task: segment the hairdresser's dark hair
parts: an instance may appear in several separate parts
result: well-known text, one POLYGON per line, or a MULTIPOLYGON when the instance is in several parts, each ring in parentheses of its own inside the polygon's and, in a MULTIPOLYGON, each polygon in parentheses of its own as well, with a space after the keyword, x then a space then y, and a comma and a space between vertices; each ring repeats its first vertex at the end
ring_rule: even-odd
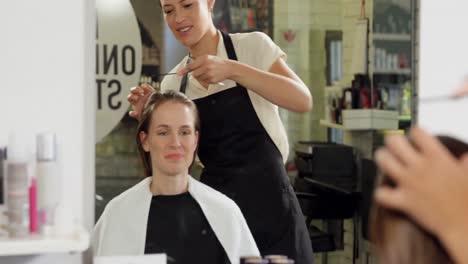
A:
MULTIPOLYGON (((152 168, 151 157, 150 153, 144 150, 140 138, 140 132, 144 132, 148 134, 148 130, 150 127, 152 120, 152 115, 155 110, 160 106, 168 102, 179 103, 188 107, 191 111, 194 117, 195 122, 194 127, 196 132, 200 132, 200 122, 198 112, 195 103, 182 93, 171 90, 161 92, 155 92, 148 98, 144 108, 142 111, 140 120, 137 128, 136 137, 137 146, 140 157, 142 163, 144 168, 145 177, 152 176, 152 168)), ((194 158, 197 151, 195 149, 194 158)))
MULTIPOLYGON (((425 264, 454 263, 448 254, 446 249, 442 246, 439 240, 431 233, 427 231, 405 214, 385 208, 374 202, 371 210, 370 219, 370 230, 371 240, 374 244, 379 263, 384 264, 425 264)), ((468 144, 454 138, 447 136, 437 136, 438 140, 447 148, 452 155, 458 159, 468 152, 468 144)), ((394 187, 395 183, 385 174, 380 174, 377 185, 394 187)), ((446 175, 440 175, 442 178, 446 175)))

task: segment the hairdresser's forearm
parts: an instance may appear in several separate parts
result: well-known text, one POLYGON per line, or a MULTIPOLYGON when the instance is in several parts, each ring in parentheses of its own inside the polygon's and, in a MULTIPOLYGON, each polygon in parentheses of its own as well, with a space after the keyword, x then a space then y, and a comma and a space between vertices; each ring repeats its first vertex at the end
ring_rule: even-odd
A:
POLYGON ((288 77, 270 72, 262 71, 248 65, 233 61, 231 61, 231 79, 260 95, 270 102, 288 110, 296 112, 308 112, 312 107, 312 98, 309 90, 301 81, 288 77))

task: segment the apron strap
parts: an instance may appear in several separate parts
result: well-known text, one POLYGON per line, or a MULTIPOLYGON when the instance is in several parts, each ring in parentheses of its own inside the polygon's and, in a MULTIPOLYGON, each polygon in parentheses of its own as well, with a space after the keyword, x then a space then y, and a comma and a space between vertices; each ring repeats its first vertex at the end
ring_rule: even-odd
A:
POLYGON ((185 94, 186 90, 187 83, 188 79, 188 73, 187 73, 183 76, 180 86, 179 91, 184 94, 185 94))
POLYGON ((221 31, 226 51, 228 55, 228 58, 232 60, 238 60, 233 44, 231 39, 228 33, 221 31))

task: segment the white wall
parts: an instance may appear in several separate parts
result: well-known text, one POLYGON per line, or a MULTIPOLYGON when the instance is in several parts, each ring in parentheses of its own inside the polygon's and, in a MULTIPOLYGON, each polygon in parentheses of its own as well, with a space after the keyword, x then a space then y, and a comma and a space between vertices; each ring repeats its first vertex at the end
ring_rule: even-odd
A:
POLYGON ((468 34, 466 34, 466 25, 468 25, 468 0, 450 0, 438 1, 422 0, 420 12, 421 16, 420 67, 420 80, 419 91, 421 100, 419 105, 420 109, 419 120, 421 126, 426 128, 433 132, 450 134, 468 141, 468 100, 464 99, 455 102, 425 103, 424 99, 432 96, 449 95, 468 73, 468 34))
MULTIPOLYGON (((62 176, 66 183, 66 192, 72 200, 78 221, 90 230, 94 221, 94 158, 95 108, 94 53, 95 5, 93 0, 76 1, 72 0, 46 0, 42 1, 14 0, 16 1, 0 1, 0 146, 6 145, 9 131, 18 130, 35 132, 43 130, 51 130, 56 132, 59 138, 59 152, 61 156, 62 176)), ((86 258, 80 255, 55 254, 47 256, 0 258, 0 263, 80 263, 86 258)))

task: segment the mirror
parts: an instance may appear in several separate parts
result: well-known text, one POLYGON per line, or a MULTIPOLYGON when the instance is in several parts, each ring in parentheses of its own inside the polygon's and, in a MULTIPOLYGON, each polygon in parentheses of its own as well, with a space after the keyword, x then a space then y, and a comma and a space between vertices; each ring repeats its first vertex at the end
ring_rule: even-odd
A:
MULTIPOLYGON (((381 136, 384 130, 406 130, 414 121, 416 90, 415 74, 417 66, 415 62, 415 0, 367 0, 363 12, 359 1, 335 0, 292 1, 254 0, 216 0, 213 18, 218 28, 233 32, 263 31, 287 54, 287 64, 309 87, 314 99, 313 111, 301 115, 280 108, 280 116, 287 131, 290 149, 286 165, 292 184, 300 172, 297 163, 297 142, 310 141, 343 143, 351 146, 364 157, 370 159, 374 148, 381 143, 381 136), (383 126, 355 128, 344 123, 356 117, 348 114, 356 114, 347 110, 381 110, 371 116, 373 122, 383 126)), ((141 180, 144 175, 135 143, 136 121, 122 113, 118 123, 108 135, 96 144, 96 220, 100 215, 108 201, 141 180)), ((134 84, 147 82, 158 88, 161 79, 154 75, 168 72, 187 54, 187 50, 175 42, 163 19, 161 8, 157 1, 131 0, 131 5, 136 18, 141 40, 141 61, 140 78, 134 84)), ((351 263, 353 245, 367 243, 362 235, 361 216, 356 216, 357 222, 348 217, 345 221, 323 221, 315 219, 309 223, 318 228, 311 231, 329 240, 334 246, 316 244, 316 264, 328 259, 328 263, 351 263), (344 241, 342 233, 352 241, 344 241), (333 254, 326 254, 330 250, 334 250, 333 254)), ((353 177, 353 183, 344 187, 330 179, 317 183, 320 189, 325 185, 351 193, 361 191, 359 177, 353 177)), ((370 255, 370 248, 361 246, 359 256, 370 255)), ((128 87, 122 87, 121 93, 127 95, 128 87)))

